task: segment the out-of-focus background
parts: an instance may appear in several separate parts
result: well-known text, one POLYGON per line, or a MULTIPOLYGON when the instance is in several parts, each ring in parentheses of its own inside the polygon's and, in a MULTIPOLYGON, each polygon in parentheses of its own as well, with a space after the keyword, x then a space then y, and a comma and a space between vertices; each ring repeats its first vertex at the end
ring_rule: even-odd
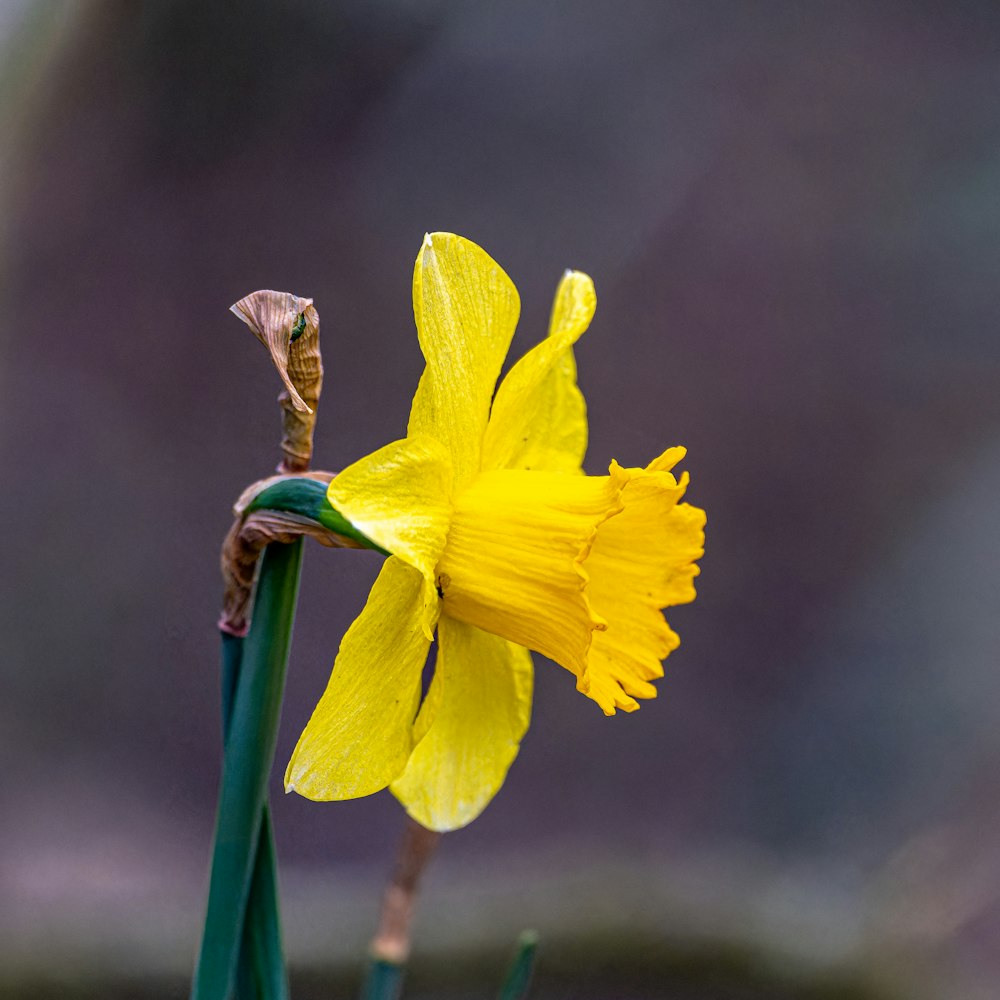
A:
MULTIPOLYGON (((16 2, 0 3, 3 559, 0 826, 0 996, 183 997, 201 921, 218 776, 217 554, 234 498, 277 461, 277 379, 260 347, 226 308, 249 290, 268 286, 314 297, 322 318, 327 375, 317 434, 317 466, 335 469, 401 434, 421 363, 412 323, 409 274, 424 230, 454 230, 484 245, 520 287, 523 308, 515 355, 542 336, 555 284, 566 266, 592 274, 599 311, 577 354, 592 425, 588 470, 645 462, 667 444, 687 444, 691 501, 709 510, 699 601, 667 615, 683 637, 654 703, 607 720, 562 670, 538 658, 534 722, 502 793, 472 827, 446 837, 420 905, 413 970, 414 995, 488 997, 522 926, 542 932, 538 998, 994 997, 1000 994, 1000 529, 1000 9, 993 2, 506 2, 16 2)), ((379 565, 374 554, 308 549, 273 789, 288 942, 297 997, 351 996, 403 818, 391 795, 323 806, 280 793, 280 772, 379 565)))

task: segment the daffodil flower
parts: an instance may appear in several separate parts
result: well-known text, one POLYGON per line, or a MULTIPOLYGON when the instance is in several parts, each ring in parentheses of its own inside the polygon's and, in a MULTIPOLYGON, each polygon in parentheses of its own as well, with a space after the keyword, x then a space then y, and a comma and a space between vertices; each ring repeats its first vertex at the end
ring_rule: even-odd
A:
POLYGON ((533 679, 530 649, 542 653, 575 675, 577 688, 610 715, 657 694, 651 681, 663 675, 661 662, 679 643, 660 609, 693 600, 705 518, 701 510, 680 502, 688 481, 670 471, 686 452, 671 447, 644 468, 624 468, 613 460, 606 477, 581 474, 588 429, 584 400, 578 388, 572 346, 589 325, 597 302, 591 278, 580 272, 566 272, 557 290, 548 337, 518 361, 493 393, 519 317, 519 295, 507 275, 480 247, 453 234, 425 236, 413 273, 413 303, 419 342, 426 364, 413 401, 406 436, 351 465, 329 483, 329 502, 366 535, 389 553, 365 606, 341 642, 329 684, 292 753, 285 787, 318 801, 364 796, 388 786, 413 818, 431 830, 455 830, 477 817, 500 788, 529 724, 533 679), (438 643, 434 676, 421 705, 422 673, 436 629, 438 643))

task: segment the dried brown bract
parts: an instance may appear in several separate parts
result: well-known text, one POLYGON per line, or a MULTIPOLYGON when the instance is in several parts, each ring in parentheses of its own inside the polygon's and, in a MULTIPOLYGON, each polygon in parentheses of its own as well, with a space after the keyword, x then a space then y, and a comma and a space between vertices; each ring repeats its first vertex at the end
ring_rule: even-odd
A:
POLYGON ((295 473, 307 470, 311 459, 316 407, 321 393, 323 372, 319 340, 319 318, 311 299, 272 290, 257 290, 231 306, 231 311, 246 323, 268 350, 286 388, 278 397, 283 413, 282 463, 278 467, 279 472, 295 473))
POLYGON ((311 537, 326 547, 359 548, 358 542, 338 535, 314 521, 287 512, 262 510, 245 515, 240 513, 226 537, 221 554, 221 568, 225 587, 222 612, 218 624, 221 631, 238 636, 245 636, 249 628, 252 597, 256 573, 263 547, 271 543, 290 543, 301 537, 311 537))

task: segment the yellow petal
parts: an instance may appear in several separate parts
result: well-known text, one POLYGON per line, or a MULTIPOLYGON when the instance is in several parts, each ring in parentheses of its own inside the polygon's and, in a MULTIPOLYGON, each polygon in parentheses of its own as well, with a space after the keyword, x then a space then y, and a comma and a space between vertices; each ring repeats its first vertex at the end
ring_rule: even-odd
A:
POLYGON ((348 467, 331 481, 327 494, 331 504, 368 537, 421 572, 424 576, 425 634, 428 640, 432 639, 431 620, 436 604, 435 567, 445 543, 450 516, 451 466, 445 447, 433 437, 418 436, 391 443, 348 467))
POLYGON ((596 307, 596 297, 592 280, 584 273, 567 271, 557 290, 550 323, 549 336, 518 361, 504 379, 497 391, 484 441, 482 469, 515 468, 579 473, 587 443, 586 405, 576 382, 576 368, 572 346, 588 327, 596 307))
POLYGON ((464 484, 479 470, 481 447, 495 385, 517 323, 520 305, 516 288, 498 264, 476 244, 449 233, 427 234, 416 261, 413 282, 413 304, 419 342, 427 364, 412 403, 408 434, 427 433, 443 441, 451 457, 456 485, 464 484))
POLYGON ((462 827, 477 817, 499 790, 529 725, 533 678, 530 652, 522 647, 458 621, 442 618, 439 624, 437 661, 428 701, 434 703, 433 718, 422 740, 417 744, 402 775, 392 783, 391 789, 413 818, 430 830, 447 831, 462 827))
POLYGON ((603 620, 593 612, 586 594, 587 574, 583 565, 599 524, 620 510, 619 493, 628 476, 588 477, 556 473, 503 470, 482 473, 467 490, 456 496, 449 538, 437 570, 443 613, 542 653, 582 676, 593 630, 605 628, 603 620))
POLYGON ((422 631, 422 575, 396 557, 387 558, 362 612, 349 629, 341 643, 329 684, 296 746, 285 774, 285 788, 316 800, 345 799, 367 795, 385 787, 403 771, 413 746, 412 725, 421 694, 421 675, 430 644, 422 631))
POLYGON ((654 698, 657 692, 650 681, 663 675, 662 661, 680 642, 663 618, 661 608, 694 600, 693 578, 699 571, 695 561, 703 554, 705 514, 700 509, 678 502, 687 485, 686 473, 679 481, 667 471, 684 454, 683 449, 670 449, 644 469, 623 470, 630 478, 622 493, 623 512, 600 527, 585 566, 590 575, 589 595, 595 610, 607 620, 607 630, 594 635, 586 669, 579 677, 578 688, 599 703, 606 714, 613 714, 618 707, 630 712, 638 707, 637 698, 654 698))

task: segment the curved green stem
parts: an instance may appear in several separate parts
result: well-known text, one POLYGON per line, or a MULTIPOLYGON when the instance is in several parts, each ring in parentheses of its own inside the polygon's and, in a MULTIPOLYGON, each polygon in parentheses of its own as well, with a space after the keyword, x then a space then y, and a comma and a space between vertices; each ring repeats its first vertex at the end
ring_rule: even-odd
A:
POLYGON ((308 518, 321 524, 336 534, 354 541, 364 547, 376 550, 385 555, 391 554, 362 533, 328 502, 326 483, 305 477, 297 477, 279 481, 261 491, 246 508, 246 513, 261 510, 278 510, 308 518))

